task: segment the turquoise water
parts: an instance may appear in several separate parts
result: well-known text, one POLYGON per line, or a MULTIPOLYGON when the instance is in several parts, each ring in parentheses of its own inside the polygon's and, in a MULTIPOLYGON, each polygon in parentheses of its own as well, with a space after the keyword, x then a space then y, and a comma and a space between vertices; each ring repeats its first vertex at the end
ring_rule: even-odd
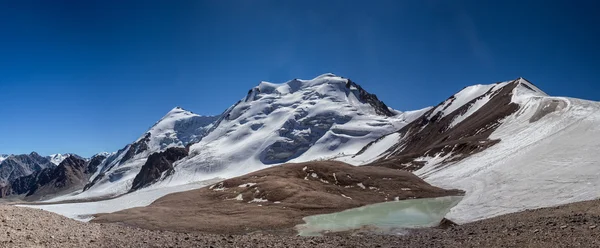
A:
POLYGON ((430 227, 437 226, 447 213, 460 202, 463 196, 449 196, 447 197, 415 199, 374 204, 330 214, 326 214, 310 216, 303 218, 306 224, 301 224, 296 226, 300 236, 318 236, 325 232, 335 232, 352 230, 367 227, 376 229, 382 232, 390 232, 405 228, 430 227))

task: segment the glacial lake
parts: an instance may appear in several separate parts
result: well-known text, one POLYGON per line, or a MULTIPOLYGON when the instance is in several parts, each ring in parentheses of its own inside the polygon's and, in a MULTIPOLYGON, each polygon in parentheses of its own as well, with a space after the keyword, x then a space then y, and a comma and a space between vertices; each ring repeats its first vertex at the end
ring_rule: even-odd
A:
POLYGON ((449 196, 445 197, 414 199, 380 203, 374 204, 330 214, 325 214, 310 216, 303 218, 306 224, 301 224, 296 226, 300 236, 319 236, 326 232, 335 232, 346 231, 365 228, 379 232, 390 234, 402 234, 402 229, 437 226, 451 208, 455 206, 462 200, 463 196, 449 196))

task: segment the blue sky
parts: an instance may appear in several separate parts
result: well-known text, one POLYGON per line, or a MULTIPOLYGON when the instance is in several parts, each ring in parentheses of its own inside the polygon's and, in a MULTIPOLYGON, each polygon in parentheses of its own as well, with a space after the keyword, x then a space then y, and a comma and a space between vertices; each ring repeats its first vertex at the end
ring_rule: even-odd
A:
POLYGON ((373 1, 264 1, 258 0, 232 1, 58 1, 16 1, 0 0, 0 153, 26 153, 36 151, 42 154, 73 152, 86 156, 103 151, 114 151, 134 140, 173 107, 180 106, 203 115, 218 114, 244 96, 247 91, 262 80, 279 83, 295 78, 310 79, 327 71, 352 79, 397 110, 413 110, 436 104, 467 85, 489 83, 525 77, 550 94, 600 100, 599 68, 600 64, 598 3, 591 1, 373 1))

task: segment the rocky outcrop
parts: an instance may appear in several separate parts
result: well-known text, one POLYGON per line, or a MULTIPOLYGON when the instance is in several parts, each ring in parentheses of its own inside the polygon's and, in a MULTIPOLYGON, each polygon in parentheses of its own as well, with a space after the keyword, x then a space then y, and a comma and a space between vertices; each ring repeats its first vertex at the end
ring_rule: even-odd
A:
POLYGON ((346 88, 350 89, 357 97, 361 101, 370 105, 374 108, 377 114, 388 116, 393 116, 395 115, 385 103, 379 100, 375 94, 372 94, 363 89, 362 87, 349 79, 347 79, 346 88))
POLYGON ((155 182, 164 176, 167 176, 173 173, 173 163, 187 156, 189 151, 185 148, 170 148, 165 151, 156 153, 150 155, 148 159, 134 179, 132 186, 131 191, 134 191, 147 186, 155 182))
POLYGON ((98 171, 99 168, 98 168, 102 163, 102 162, 106 160, 107 156, 103 154, 99 154, 94 156, 87 162, 84 173, 88 175, 91 175, 98 171))
POLYGON ((126 153, 123 157, 120 162, 120 164, 122 164, 126 162, 130 159, 134 157, 136 155, 148 150, 148 142, 150 141, 151 133, 146 133, 146 135, 141 139, 133 143, 129 148, 126 153))
MULTIPOLYGON (((412 171, 420 169, 425 163, 422 159, 428 157, 445 157, 444 163, 458 161, 488 148, 501 141, 488 138, 499 126, 504 118, 514 113, 519 109, 519 105, 511 101, 514 89, 520 85, 520 78, 505 85, 491 88, 483 94, 473 99, 450 113, 446 113, 457 100, 455 95, 427 112, 422 116, 397 132, 400 138, 398 142, 386 151, 381 151, 382 155, 373 165, 390 167, 412 171), (463 117, 475 104, 485 99, 490 100, 467 117, 463 117), (460 118, 465 119, 457 123, 460 118)), ((373 144, 386 137, 382 137, 363 148, 356 156, 360 156, 364 152, 373 144)))

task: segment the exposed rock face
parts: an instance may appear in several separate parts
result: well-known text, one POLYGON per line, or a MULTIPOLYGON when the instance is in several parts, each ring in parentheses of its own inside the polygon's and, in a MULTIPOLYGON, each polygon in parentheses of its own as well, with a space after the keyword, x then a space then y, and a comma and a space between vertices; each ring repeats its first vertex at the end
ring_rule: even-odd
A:
POLYGON ((97 172, 98 168, 102 163, 102 162, 106 160, 107 156, 103 154, 99 154, 94 156, 87 162, 84 173, 88 175, 91 175, 97 172))
POLYGON ((352 93, 354 93, 357 97, 359 99, 363 102, 370 104, 375 110, 377 114, 388 116, 393 116, 395 115, 386 104, 379 100, 375 94, 372 94, 363 89, 362 87, 349 79, 347 81, 346 88, 350 89, 352 93))
POLYGON ((123 157, 120 162, 120 164, 122 164, 126 162, 130 159, 134 157, 136 155, 148 150, 148 142, 150 141, 151 133, 146 133, 146 135, 141 139, 131 144, 131 145, 123 157))
POLYGON ((165 176, 170 175, 173 171, 173 163, 187 156, 189 151, 185 148, 170 148, 165 151, 152 154, 143 166, 141 170, 134 179, 131 191, 134 191, 147 186, 153 183, 161 178, 166 171, 165 176))
POLYGON ((47 158, 39 155, 33 151, 30 155, 11 155, 5 158, 0 164, 0 185, 7 185, 11 182, 20 177, 26 176, 31 174, 42 170, 48 168, 52 168, 56 166, 47 158))
MULTIPOLYGON (((501 140, 492 140, 488 137, 498 128, 504 118, 516 112, 519 108, 518 104, 511 102, 513 91, 521 83, 518 79, 503 85, 499 85, 492 87, 486 92, 452 111, 445 111, 451 109, 457 100, 454 96, 427 112, 422 116, 397 132, 400 138, 397 143, 386 151, 382 151, 382 155, 377 161, 377 166, 385 166, 413 171, 421 168, 426 163, 420 159, 427 157, 447 157, 444 162, 458 161, 498 143, 501 140), (472 106, 482 103, 480 101, 488 101, 483 105, 473 112, 472 106), (468 116, 464 117, 468 111, 468 116)), ((357 155, 359 156, 373 144, 386 137, 382 137, 363 148, 357 155)))
POLYGON ((2 197, 5 197, 11 195, 18 195, 27 194, 36 184, 38 179, 38 175, 39 175, 43 174, 40 172, 32 174, 15 179, 11 184, 6 186, 2 188, 2 197))
POLYGON ((226 180, 206 188, 172 194, 162 197, 147 207, 135 208, 100 216, 92 221, 97 222, 118 222, 150 229, 185 231, 198 231, 218 233, 245 233, 261 230, 273 230, 290 228, 302 222, 302 217, 318 214, 335 212, 374 203, 403 199, 459 195, 464 192, 457 190, 447 190, 431 186, 421 179, 409 172, 381 167, 356 167, 341 162, 326 161, 276 166, 239 177, 226 180))

